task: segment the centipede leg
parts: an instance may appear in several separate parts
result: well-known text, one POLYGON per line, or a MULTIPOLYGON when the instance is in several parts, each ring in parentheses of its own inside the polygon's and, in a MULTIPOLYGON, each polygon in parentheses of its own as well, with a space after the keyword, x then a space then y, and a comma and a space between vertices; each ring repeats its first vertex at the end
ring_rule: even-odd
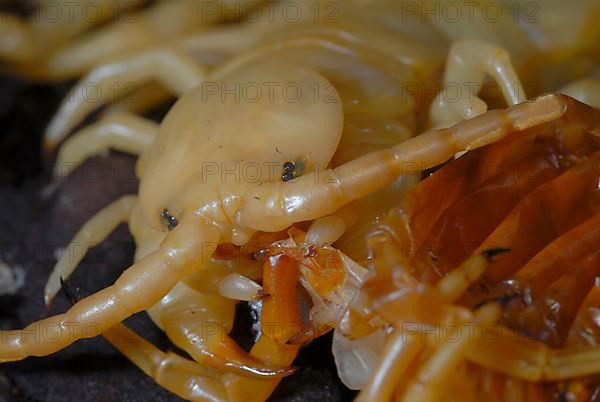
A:
POLYGON ((202 402, 224 402, 228 400, 226 391, 217 372, 182 357, 172 352, 165 353, 122 324, 118 324, 103 333, 103 337, 107 340, 145 373, 156 381, 159 385, 186 400, 202 402))
POLYGON ((60 149, 55 166, 55 173, 62 171, 63 167, 73 169, 89 157, 107 151, 111 149, 136 155, 140 155, 153 141, 158 131, 158 124, 144 118, 131 114, 122 112, 107 116, 99 121, 82 129, 67 140, 60 149))
POLYGON ((98 292, 79 301, 65 313, 53 316, 33 323, 22 330, 0 331, 5 342, 0 343, 0 362, 16 361, 32 356, 44 356, 55 352, 73 343, 79 339, 93 337, 98 334, 93 331, 73 331, 92 324, 100 333, 137 312, 148 309, 159 301, 184 277, 203 267, 199 262, 212 254, 220 237, 220 231, 215 227, 190 217, 183 221, 166 236, 159 249, 140 260, 124 271, 114 284, 98 292), (40 342, 41 333, 46 337, 40 342))
POLYGON ((513 105, 524 102, 526 98, 523 87, 511 63, 509 54, 503 49, 490 43, 479 40, 464 39, 454 43, 450 50, 446 66, 444 81, 445 87, 438 95, 431 107, 430 116, 432 126, 439 127, 447 127, 463 120, 469 119, 487 112, 487 104, 477 96, 484 83, 485 76, 489 75, 497 81, 508 105, 513 105), (450 85, 458 86, 459 94, 458 99, 451 99, 450 85))
MULTIPOLYGON (((200 293, 183 284, 178 284, 169 294, 169 298, 174 301, 160 307, 159 320, 168 336, 176 345, 184 350, 197 362, 225 372, 233 372, 240 375, 261 378, 280 377, 290 374, 295 370, 273 364, 265 363, 242 350, 229 335, 233 322, 235 311, 235 301, 215 294, 211 295, 200 293)), ((152 308, 150 313, 154 314, 152 308)))
MULTIPOLYGON (((252 348, 250 354, 260 360, 283 366, 289 366, 295 358, 301 345, 287 344, 288 340, 300 330, 300 312, 296 297, 296 289, 299 272, 295 263, 289 257, 282 255, 269 257, 264 265, 263 284, 266 296, 263 300, 263 305, 261 321, 262 335, 252 348)), ((231 400, 235 402, 256 402, 266 400, 279 383, 280 378, 264 379, 251 378, 228 374, 225 380, 228 394, 231 400)))
POLYGON ((134 206, 137 202, 137 196, 125 196, 113 202, 97 213, 80 229, 61 256, 54 268, 45 286, 45 301, 48 306, 61 287, 60 279, 67 279, 72 273, 83 259, 90 247, 98 244, 104 240, 118 225, 127 221, 134 206))
POLYGON ((104 64, 96 68, 80 81, 73 90, 72 95, 66 98, 61 105, 57 113, 51 121, 45 134, 46 148, 52 148, 59 142, 79 123, 90 113, 104 104, 112 102, 123 96, 135 91, 138 86, 152 79, 157 80, 175 94, 181 95, 198 86, 204 81, 205 75, 204 70, 190 56, 176 49, 160 48, 137 54, 131 55, 116 61, 104 64), (97 95, 93 96, 88 94, 90 86, 96 90, 97 95), (114 87, 122 89, 121 93, 115 93, 114 87))

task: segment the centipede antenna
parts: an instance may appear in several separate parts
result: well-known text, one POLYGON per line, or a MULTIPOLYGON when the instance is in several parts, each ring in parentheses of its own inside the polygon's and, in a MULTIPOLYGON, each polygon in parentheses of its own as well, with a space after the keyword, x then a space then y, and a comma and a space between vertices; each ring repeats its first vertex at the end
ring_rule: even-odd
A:
POLYGON ((423 180, 432 175, 439 170, 454 160, 454 158, 451 158, 446 161, 440 164, 424 170, 421 173, 421 180, 423 180))
POLYGON ((311 340, 315 338, 316 334, 313 328, 308 328, 294 335, 286 341, 286 345, 301 345, 305 344, 311 340))
POLYGON ((261 289, 257 295, 257 300, 261 300, 267 299, 271 297, 271 294, 269 293, 263 293, 263 292, 261 289))
POLYGON ((65 295, 68 301, 73 305, 77 303, 81 298, 77 295, 77 291, 73 289, 69 282, 65 281, 61 275, 60 279, 61 289, 65 295))
POLYGON ((514 292, 516 293, 512 293, 505 295, 499 296, 487 299, 480 302, 474 306, 474 309, 478 309, 486 305, 491 303, 495 303, 501 306, 501 307, 505 307, 510 301, 514 300, 519 297, 520 297, 520 293, 514 292))

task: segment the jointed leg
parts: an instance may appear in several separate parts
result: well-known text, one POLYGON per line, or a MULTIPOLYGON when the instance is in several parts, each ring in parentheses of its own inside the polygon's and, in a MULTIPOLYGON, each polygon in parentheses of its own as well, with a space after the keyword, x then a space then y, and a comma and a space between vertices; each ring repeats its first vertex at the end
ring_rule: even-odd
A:
MULTIPOLYGON (((177 41, 179 47, 191 55, 199 64, 210 66, 217 64, 223 59, 229 58, 233 54, 239 53, 255 44, 262 37, 263 32, 255 29, 255 24, 247 25, 220 26, 199 32, 177 41), (215 58, 215 52, 219 52, 219 57, 215 58)), ((109 111, 127 111, 133 113, 142 113, 173 98, 173 94, 156 82, 150 82, 138 88, 135 93, 129 98, 121 100, 109 107, 109 111)))
POLYGON ((177 45, 189 34, 203 28, 207 25, 215 23, 227 18, 243 18, 245 3, 261 3, 265 0, 245 0, 226 5, 230 0, 171 0, 160 1, 148 8, 137 13, 123 12, 123 20, 100 29, 85 36, 79 41, 62 49, 51 57, 45 67, 48 75, 59 78, 67 78, 79 75, 93 67, 106 62, 112 58, 132 54, 143 49, 148 50, 156 47, 170 44, 177 45), (224 12, 225 6, 228 11, 224 12))
POLYGON ((588 219, 558 237, 550 243, 533 258, 523 265, 511 279, 521 287, 527 287, 531 297, 537 299, 544 294, 549 287, 563 276, 570 276, 575 268, 571 262, 577 261, 592 253, 600 242, 600 213, 596 213, 588 219))
POLYGON ((186 400, 202 402, 208 401, 213 402, 224 402, 228 400, 226 391, 223 384, 216 373, 211 370, 171 352, 164 353, 124 325, 119 323, 102 334, 108 341, 146 374, 152 378, 162 387, 186 400))
MULTIPOLYGON (((120 322, 102 333, 103 337, 107 340, 147 375, 153 379, 164 388, 190 401, 227 401, 225 390, 219 373, 211 369, 184 358, 173 352, 164 353, 120 322)), ((72 290, 67 282, 61 282, 62 289, 73 305, 79 300, 72 290)))
POLYGON ((22 330, 0 331, 0 362, 19 360, 31 356, 44 356, 55 352, 69 345, 79 339, 93 337, 137 312, 148 309, 166 295, 175 284, 195 270, 202 268, 202 262, 207 260, 212 254, 220 237, 220 232, 215 226, 207 224, 196 218, 191 217, 181 222, 164 240, 160 248, 126 270, 113 285, 81 300, 66 312, 34 323, 22 330))
POLYGON ((98 244, 104 240, 120 224, 126 222, 129 218, 132 210, 137 201, 137 196, 124 196, 106 207, 93 216, 78 232, 63 253, 54 268, 45 286, 45 301, 48 306, 61 288, 60 278, 67 279, 83 259, 89 248, 98 244))
POLYGON ((355 402, 384 401, 389 401, 395 390, 398 384, 398 380, 406 370, 414 359, 422 352, 424 346, 417 334, 404 334, 400 329, 396 329, 393 335, 389 337, 381 354, 381 359, 375 371, 370 377, 369 381, 357 398, 355 402))
MULTIPOLYGON (((600 348, 596 346, 591 348, 569 347, 563 350, 550 349, 542 343, 502 327, 498 332, 500 338, 490 342, 479 342, 471 345, 467 353, 469 359, 483 366, 529 381, 554 380, 560 380, 594 374, 600 370, 600 348)), ((579 309, 582 299, 593 285, 594 279, 600 266, 600 251, 596 249, 583 258, 574 259, 573 271, 546 290, 549 294, 547 300, 551 300, 562 307, 559 312, 546 312, 544 316, 555 320, 552 329, 559 333, 565 325, 571 326, 569 322, 560 322, 569 320, 578 310, 580 314, 586 310, 579 309)), ((534 299, 540 310, 546 308, 544 301, 534 299)))
MULTIPOLYGON (((291 365, 301 345, 287 344, 288 340, 301 330, 300 308, 296 298, 296 289, 299 272, 295 263, 285 255, 277 255, 268 258, 264 265, 263 281, 264 293, 270 295, 263 299, 263 306, 261 320, 262 335, 252 348, 250 353, 253 357, 272 364, 285 367, 291 365)), ((259 379, 230 374, 226 374, 225 379, 228 395, 233 402, 257 402, 266 400, 278 384, 281 378, 259 379)))
MULTIPOLYGON (((415 375, 415 380, 410 384, 402 397, 397 399, 398 400, 409 402, 434 402, 440 400, 444 387, 444 383, 463 359, 464 352, 470 343, 478 341, 481 337, 482 331, 480 325, 493 322, 498 318, 500 311, 496 305, 488 305, 480 309, 474 316, 474 323, 478 324, 473 332, 474 334, 465 335, 462 330, 463 325, 467 322, 463 318, 455 317, 457 321, 450 321, 444 324, 451 324, 456 325, 459 329, 459 339, 448 339, 447 334, 442 340, 441 344, 437 345, 437 349, 419 369, 415 375)), ((403 378, 401 376, 393 378, 403 378)))
POLYGON ((568 95, 578 100, 596 108, 600 108, 600 80, 594 79, 583 79, 572 83, 564 87, 557 92, 568 95))
POLYGON ((347 163, 333 170, 310 172, 290 182, 273 182, 254 187, 244 197, 244 203, 237 216, 241 223, 254 229, 272 232, 282 230, 295 222, 312 220, 333 213, 346 204, 384 187, 392 182, 408 170, 412 173, 416 170, 421 170, 433 167, 450 159, 458 152, 475 149, 499 140, 508 134, 542 124, 562 117, 569 108, 582 107, 558 95, 549 95, 503 110, 495 110, 447 129, 432 130, 387 149, 371 153, 347 163))
MULTIPOLYGON (((259 299, 262 292, 262 287, 257 282, 246 275, 253 272, 244 272, 244 274, 240 274, 236 272, 232 272, 232 268, 211 261, 207 263, 206 269, 195 273, 185 278, 182 282, 192 289, 203 294, 210 295, 220 295, 226 298, 238 301, 254 301, 259 299)), ((261 276, 254 276, 257 281, 261 276)))
POLYGON ((37 52, 35 41, 28 25, 19 18, 11 15, 2 15, 0 25, 0 56, 2 59, 22 62, 34 59, 37 52))
POLYGON ((132 56, 98 67, 79 82, 70 96, 65 99, 50 124, 45 135, 46 147, 52 149, 59 142, 79 123, 91 112, 104 104, 115 101, 126 92, 131 93, 140 85, 152 79, 159 80, 164 86, 178 95, 185 93, 201 84, 205 76, 204 70, 191 58, 186 54, 173 49, 157 49, 132 56))
POLYGON ((107 107, 105 113, 109 115, 117 113, 122 113, 141 114, 153 108, 165 103, 173 98, 174 94, 169 92, 166 88, 158 82, 152 81, 138 87, 136 87, 135 91, 131 96, 118 100, 113 104, 107 107))
POLYGON ((600 371, 600 346, 583 349, 576 349, 554 350, 550 349, 543 344, 516 333, 505 327, 501 327, 493 334, 493 341, 487 342, 483 340, 470 344, 466 351, 466 358, 479 365, 515 377, 532 382, 561 380, 594 374, 600 371))
POLYGON ((27 21, 8 15, 2 15, 0 23, 0 58, 19 63, 31 63, 38 59, 43 59, 47 54, 71 39, 87 31, 96 25, 113 18, 117 13, 130 14, 132 9, 148 0, 85 0, 78 2, 64 1, 38 2, 35 9, 38 13, 27 21))
POLYGON ((503 49, 484 41, 464 39, 454 43, 450 50, 446 66, 444 80, 444 87, 431 106, 430 115, 431 125, 435 127, 447 127, 463 120, 469 119, 484 113, 488 110, 484 101, 477 96, 482 87, 486 75, 493 77, 500 86, 504 97, 508 105, 513 105, 526 101, 524 90, 518 77, 512 66, 508 53, 503 49))
MULTIPOLYGON (((362 391, 357 400, 358 401, 390 400, 397 386, 397 379, 401 378, 415 358, 424 350, 423 337, 413 332, 405 332, 396 327, 395 333, 390 336, 382 353, 380 362, 375 373, 371 377, 367 385, 362 391)), ((486 256, 474 256, 441 280, 436 286, 435 290, 439 295, 441 301, 450 303, 456 300, 481 274, 485 266, 486 256)), ((450 360, 458 358, 465 347, 464 338, 457 342, 448 344, 445 350, 439 351, 436 359, 447 359, 446 363, 440 364, 436 360, 435 356, 422 370, 424 378, 432 378, 440 373, 434 374, 437 364, 441 368, 450 360)), ((478 318, 489 320, 498 311, 487 309, 480 312, 478 318)), ((408 391, 411 398, 416 398, 415 394, 423 393, 418 388, 426 388, 414 384, 408 391)), ((414 400, 405 396, 406 401, 414 400)))
MULTIPOLYGON (((600 369, 600 348, 596 347, 583 349, 552 350, 540 342, 521 335, 504 327, 495 327, 493 333, 487 336, 495 338, 489 342, 480 338, 469 343, 465 350, 465 357, 478 365, 528 381, 548 381, 561 380, 593 374, 600 369)), ((484 271, 486 259, 493 259, 496 254, 510 250, 496 249, 475 257, 471 258, 437 283, 436 290, 445 302, 454 302, 484 271)), ((596 251, 577 263, 580 267, 575 274, 579 276, 594 271, 600 261, 600 252, 596 251)), ((394 355, 388 351, 384 356, 388 366, 378 378, 377 374, 373 379, 381 378, 379 382, 388 380, 385 372, 392 370, 393 365, 398 364, 398 359, 409 356, 410 352, 400 355, 394 355)), ((387 388, 378 382, 377 387, 369 386, 362 392, 369 392, 368 396, 387 388)), ((562 293, 573 295, 572 289, 569 293, 571 283, 564 283, 561 288, 562 293)), ((590 284, 590 277, 567 277, 570 282, 580 280, 590 284)), ((408 348, 412 334, 406 334, 405 343, 400 346, 408 348)), ((445 367, 444 363, 431 365, 432 371, 436 367, 445 367)), ((554 296, 553 300, 559 301, 562 306, 561 297, 554 296)), ((495 321, 491 314, 485 322, 495 321)), ((414 395, 405 400, 417 400, 414 395)), ((387 345, 394 345, 391 339, 387 345)), ((399 374, 392 378, 400 378, 399 374)), ((372 400, 372 397, 364 400, 372 400)))
POLYGON ((290 374, 295 370, 279 366, 264 363, 243 351, 228 334, 232 327, 235 311, 235 301, 216 294, 208 295, 197 292, 183 284, 178 284, 169 294, 168 301, 155 306, 150 310, 150 314, 158 319, 171 341, 184 350, 197 362, 224 371, 234 372, 244 376, 263 377, 279 377, 290 374))
POLYGON ((65 171, 70 171, 89 157, 112 149, 136 155, 140 155, 153 141, 158 131, 158 124, 144 118, 127 113, 117 113, 108 116, 93 124, 85 127, 67 140, 61 147, 57 159, 55 169, 55 175, 65 171))
POLYGON ((204 51, 215 51, 224 53, 230 56, 251 48, 265 35, 264 30, 258 29, 254 22, 250 24, 220 26, 213 29, 196 33, 188 36, 182 42, 182 47, 191 53, 200 53, 204 51))

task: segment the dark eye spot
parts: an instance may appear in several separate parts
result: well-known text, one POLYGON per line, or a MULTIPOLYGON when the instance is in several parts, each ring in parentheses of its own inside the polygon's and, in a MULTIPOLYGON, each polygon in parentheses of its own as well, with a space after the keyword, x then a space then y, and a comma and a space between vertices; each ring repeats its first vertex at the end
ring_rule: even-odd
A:
POLYGON ((292 180, 295 177, 293 172, 289 171, 291 172, 284 172, 282 175, 282 180, 285 182, 292 180))
POLYGON ((161 217, 162 217, 169 230, 173 230, 178 224, 178 222, 176 218, 170 214, 168 210, 164 209, 161 213, 161 217))
POLYGON ((288 161, 283 164, 283 168, 284 172, 293 172, 295 169, 295 163, 290 161, 288 161))
POLYGON ((302 175, 303 165, 302 161, 286 161, 283 165, 282 181, 287 182, 302 175))

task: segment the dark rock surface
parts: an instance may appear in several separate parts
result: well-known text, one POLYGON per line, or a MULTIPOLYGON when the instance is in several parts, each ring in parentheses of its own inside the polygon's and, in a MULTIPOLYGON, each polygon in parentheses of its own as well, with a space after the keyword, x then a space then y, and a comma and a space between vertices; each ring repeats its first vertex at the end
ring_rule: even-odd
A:
MULTIPOLYGON (((0 296, 0 329, 21 328, 34 321, 65 310, 69 305, 63 294, 58 296, 49 312, 43 304, 43 286, 56 260, 57 250, 64 248, 84 222, 100 209, 121 195, 136 193, 133 157, 116 153, 92 158, 69 176, 49 186, 49 168, 42 163, 40 141, 44 128, 68 88, 68 84, 48 85, 25 82, 13 77, 0 77, 0 259, 12 267, 20 267, 25 273, 25 285, 14 296, 0 296)), ((174 401, 181 400, 162 389, 124 358, 101 337, 81 341, 51 356, 0 365, 0 402, 32 401, 45 402, 95 401, 100 402, 174 401)), ((297 374, 283 381, 272 397, 273 401, 307 401, 332 402, 352 399, 353 393, 344 387, 337 378, 331 354, 331 335, 318 340, 303 350, 294 365, 302 368, 297 374)), ((112 283, 132 260, 134 245, 126 227, 122 225, 102 244, 91 250, 70 280, 71 285, 78 287, 81 295, 88 295, 112 283)), ((173 346, 142 312, 126 321, 127 325, 164 350, 173 346)), ((241 319, 247 310, 240 306, 239 310, 241 319)))

